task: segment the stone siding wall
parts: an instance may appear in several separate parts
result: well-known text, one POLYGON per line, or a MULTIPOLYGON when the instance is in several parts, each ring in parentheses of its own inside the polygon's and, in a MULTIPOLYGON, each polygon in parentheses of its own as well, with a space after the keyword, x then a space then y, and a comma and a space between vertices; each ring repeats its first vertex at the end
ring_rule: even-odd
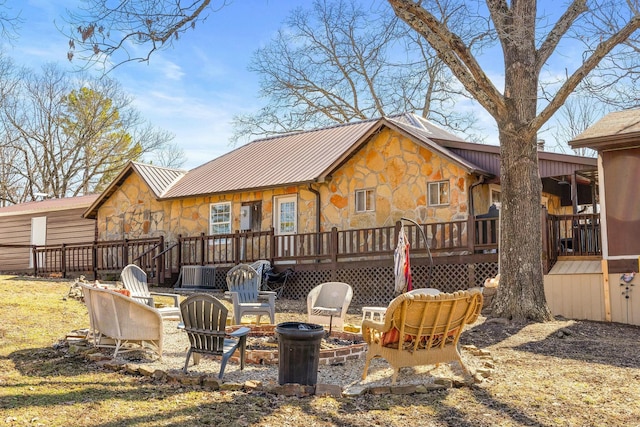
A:
POLYGON ((322 204, 321 213, 323 227, 327 230, 334 226, 339 229, 362 228, 392 225, 403 216, 422 222, 433 222, 466 219, 468 214, 468 181, 469 177, 463 169, 406 138, 392 131, 385 129, 360 150, 335 173, 330 182, 320 188, 322 204), (450 203, 444 206, 430 207, 427 202, 427 187, 429 182, 445 181, 449 181, 450 195, 450 203), (370 212, 355 213, 355 190, 373 189, 375 193, 375 210, 370 212))
POLYGON ((209 212, 211 203, 232 202, 232 231, 240 229, 240 210, 242 203, 260 201, 262 214, 261 230, 269 230, 273 225, 273 212, 275 197, 296 194, 298 203, 298 233, 316 232, 316 190, 321 194, 321 230, 327 231, 334 227, 345 229, 390 226, 404 216, 422 223, 466 219, 469 213, 468 196, 469 184, 477 179, 469 175, 462 168, 395 132, 385 129, 373 138, 350 158, 326 182, 312 185, 312 191, 305 185, 157 202, 151 191, 136 174, 132 174, 98 210, 99 240, 111 240, 164 236, 167 241, 175 241, 178 235, 191 236, 209 233, 209 212), (445 180, 449 182, 450 201, 448 205, 434 207, 428 205, 427 184, 445 180), (370 212, 355 213, 355 191, 371 188, 375 193, 375 209, 370 212))

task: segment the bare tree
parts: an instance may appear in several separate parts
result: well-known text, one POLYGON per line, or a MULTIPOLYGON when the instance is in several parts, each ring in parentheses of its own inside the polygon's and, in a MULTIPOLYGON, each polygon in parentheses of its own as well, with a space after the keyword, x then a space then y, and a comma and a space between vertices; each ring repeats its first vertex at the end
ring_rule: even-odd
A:
POLYGON ((20 15, 19 11, 14 11, 12 7, 9 5, 7 0, 0 0, 0 35, 4 41, 13 41, 17 36, 17 34, 23 21, 20 15))
POLYGON ((235 116, 233 140, 286 132, 395 114, 410 111, 459 131, 466 131, 473 122, 472 115, 453 111, 454 102, 465 93, 433 50, 413 32, 406 29, 388 9, 363 9, 361 4, 353 0, 315 0, 311 7, 295 9, 268 45, 255 52, 249 69, 260 76, 261 95, 267 103, 258 113, 235 116))
POLYGON ((184 150, 176 143, 167 143, 163 148, 152 153, 149 162, 153 164, 157 164, 160 166, 171 168, 179 168, 183 166, 187 159, 186 158, 184 150))
POLYGON ((147 125, 136 110, 131 107, 131 99, 123 93, 118 84, 109 79, 74 79, 53 65, 47 65, 40 74, 29 71, 15 74, 15 89, 7 95, 0 108, 0 131, 5 136, 0 159, 3 163, 0 170, 7 179, 4 192, 9 203, 18 203, 35 199, 36 193, 45 193, 53 197, 75 196, 102 190, 122 168, 125 163, 164 146, 171 137, 164 132, 155 130, 147 125))
MULTIPOLYGON (((0 129, 0 206, 5 206, 10 205, 20 191, 21 186, 18 179, 16 179, 12 172, 14 167, 18 164, 17 153, 13 143, 13 135, 7 133, 0 129)), ((6 104, 6 100, 14 93, 16 86, 16 81, 15 76, 19 71, 11 59, 5 56, 0 53, 0 105, 6 104)))
MULTIPOLYGON (((481 9, 483 2, 478 1, 476 9, 480 15, 490 16, 492 24, 490 31, 496 34, 500 42, 504 64, 504 90, 498 90, 471 50, 469 40, 451 31, 437 8, 439 1, 388 0, 398 16, 425 38, 471 95, 493 116, 497 123, 501 148, 502 222, 500 259, 501 263, 501 283, 494 308, 494 315, 516 320, 546 321, 552 317, 544 296, 541 253, 542 247, 540 220, 541 183, 539 176, 536 146, 537 132, 562 105, 588 74, 595 70, 601 74, 600 79, 592 81, 611 88, 620 78, 633 76, 638 69, 637 54, 632 45, 640 24, 637 0, 624 2, 604 0, 571 0, 553 26, 548 27, 538 14, 536 0, 486 0, 486 10, 481 9), (553 94, 545 93, 546 102, 539 104, 540 75, 561 43, 574 33, 584 45, 582 60, 556 87, 553 94), (626 68, 618 68, 623 62, 626 68)), ((460 13, 470 14, 471 10, 463 7, 471 2, 460 1, 460 13)), ((482 29, 479 36, 487 31, 482 29)))
MULTIPOLYGON (((576 137, 583 132, 605 114, 611 110, 606 105, 590 97, 577 95, 570 96, 562 107, 558 111, 556 115, 557 121, 554 132, 554 136, 556 143, 556 148, 560 151, 564 152, 569 149, 568 142, 576 137)), ((573 150, 577 155, 593 157, 596 153, 587 147, 573 150)))
POLYGON ((116 65, 131 61, 148 62, 151 55, 155 52, 172 46, 173 42, 186 32, 195 28, 198 23, 206 20, 210 12, 215 12, 226 6, 227 0, 187 0, 163 1, 147 0, 114 2, 107 0, 85 0, 81 9, 76 11, 68 11, 67 20, 70 26, 63 30, 69 38, 68 60, 72 60, 78 54, 80 59, 90 64, 103 63, 110 61, 116 65), (144 48, 141 55, 138 53, 140 45, 144 48))

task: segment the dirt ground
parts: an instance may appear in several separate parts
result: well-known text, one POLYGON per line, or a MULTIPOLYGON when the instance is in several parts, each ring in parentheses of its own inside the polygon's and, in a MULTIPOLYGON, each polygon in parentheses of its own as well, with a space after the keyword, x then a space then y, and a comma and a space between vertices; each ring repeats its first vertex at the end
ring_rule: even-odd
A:
MULTIPOLYGON (((214 391, 101 369, 83 358, 69 355, 54 344, 71 329, 85 327, 88 323, 86 308, 76 300, 60 298, 69 288, 68 284, 5 278, 0 280, 0 300, 4 306, 0 329, 0 421, 7 425, 110 427, 124 425, 167 426, 359 426, 511 427, 600 426, 640 426, 640 328, 631 325, 561 319, 545 323, 516 324, 483 318, 463 332, 462 342, 491 352, 493 370, 483 382, 412 394, 373 394, 338 397, 311 396, 302 398, 284 396, 262 391, 214 391)), ((277 301, 277 321, 304 320, 304 301, 277 301)), ((351 306, 347 322, 360 324, 361 307, 351 306)))

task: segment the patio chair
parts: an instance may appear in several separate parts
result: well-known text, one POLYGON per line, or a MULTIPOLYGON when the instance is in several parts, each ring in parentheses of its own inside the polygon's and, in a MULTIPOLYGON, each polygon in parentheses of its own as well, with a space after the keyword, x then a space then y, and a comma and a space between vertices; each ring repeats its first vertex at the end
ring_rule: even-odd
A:
POLYGON ((174 299, 172 307, 159 307, 158 309, 164 319, 179 320, 181 319, 179 306, 180 296, 176 294, 151 292, 149 291, 147 281, 147 275, 141 268, 134 264, 128 264, 123 270, 121 274, 121 278, 124 288, 130 291, 132 300, 133 299, 151 307, 155 307, 154 296, 162 296, 174 299))
POLYGON ((242 315, 257 315, 256 323, 260 324, 261 315, 268 315, 272 324, 275 324, 275 303, 276 293, 267 291, 259 291, 258 282, 258 275, 255 269, 246 264, 239 264, 228 271, 226 278, 229 295, 233 304, 233 317, 235 324, 241 324, 242 315))
POLYGON ((329 325, 329 333, 331 333, 333 324, 342 329, 344 326, 344 320, 353 295, 353 291, 351 286, 342 282, 327 282, 319 285, 312 289, 307 297, 307 310, 309 323, 318 323, 324 325, 329 325))
POLYGON ((245 327, 240 328, 231 333, 226 334, 226 322, 228 310, 217 298, 207 294, 192 294, 179 304, 183 320, 183 328, 189 338, 190 346, 186 356, 183 372, 187 374, 188 364, 191 356, 193 355, 194 366, 198 364, 202 353, 222 357, 218 378, 222 379, 227 362, 238 348, 240 352, 240 370, 244 369, 245 364, 246 342, 250 329, 245 327))
POLYGON ((366 319, 362 322, 362 335, 368 346, 362 380, 366 379, 367 373, 371 359, 378 357, 384 358, 393 368, 392 384, 395 384, 400 368, 406 367, 428 365, 457 361, 466 374, 468 371, 461 358, 458 348, 458 343, 465 325, 475 322, 482 306, 483 296, 480 289, 475 288, 467 291, 457 291, 452 294, 442 293, 437 295, 404 293, 393 299, 387 308, 383 322, 366 319))
POLYGON ((124 295, 114 291, 80 283, 89 316, 91 329, 95 347, 114 348, 114 359, 120 352, 149 349, 162 358, 163 336, 163 330, 162 317, 159 311, 124 295))
POLYGON ((265 278, 266 273, 271 270, 271 263, 267 260, 259 260, 249 265, 255 269, 258 275, 258 289, 262 289, 262 283, 265 278))
POLYGON ((288 278, 294 273, 293 268, 289 267, 282 271, 277 272, 272 268, 266 271, 264 275, 262 284, 261 289, 265 291, 271 291, 276 292, 276 298, 281 298, 286 286, 288 278))

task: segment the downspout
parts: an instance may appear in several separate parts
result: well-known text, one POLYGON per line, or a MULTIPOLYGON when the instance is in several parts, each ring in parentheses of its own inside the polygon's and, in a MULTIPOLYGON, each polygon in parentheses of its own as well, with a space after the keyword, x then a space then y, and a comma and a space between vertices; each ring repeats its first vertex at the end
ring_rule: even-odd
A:
MULTIPOLYGON (((316 254, 320 254, 321 246, 320 231, 321 233, 320 226, 320 220, 321 204, 320 206, 321 199, 320 192, 312 187, 311 182, 308 186, 308 190, 313 193, 316 197, 316 231, 319 237, 316 239, 317 245, 316 250, 316 254)), ((318 258, 315 262, 321 262, 318 258)))
POLYGON ((311 192, 316 195, 316 232, 320 234, 320 216, 321 208, 320 203, 321 201, 320 192, 312 187, 312 184, 309 184, 308 189, 311 192))
POLYGON ((469 209, 471 217, 475 217, 475 210, 474 206, 472 190, 477 186, 483 183, 484 183, 484 177, 482 174, 478 179, 478 181, 470 185, 469 190, 469 209))
MULTIPOLYGON (((469 186, 468 196, 469 198, 469 212, 470 216, 469 220, 471 236, 471 247, 474 248, 476 239, 475 232, 476 234, 475 225, 475 209, 473 199, 473 190, 475 187, 484 183, 484 176, 481 174, 477 181, 469 186)), ((475 253, 475 250, 471 251, 475 253)))

